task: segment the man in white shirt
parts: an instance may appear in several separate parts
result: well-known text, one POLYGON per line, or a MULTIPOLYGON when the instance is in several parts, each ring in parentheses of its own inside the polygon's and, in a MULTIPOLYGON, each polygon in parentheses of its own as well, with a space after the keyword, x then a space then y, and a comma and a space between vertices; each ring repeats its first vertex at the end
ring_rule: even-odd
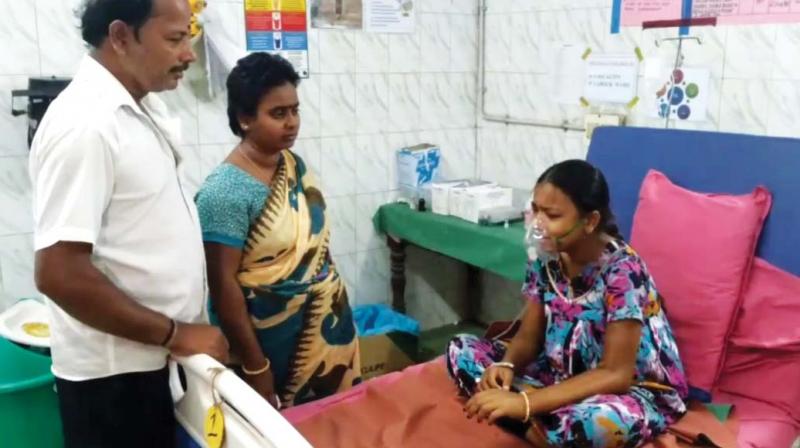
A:
POLYGON ((148 93, 174 89, 186 68, 196 59, 189 42, 190 9, 187 0, 87 0, 82 13, 82 37, 92 47, 71 83, 51 105, 34 139, 30 159, 30 172, 34 188, 36 285, 50 300, 53 364, 67 448, 174 447, 176 430, 166 364, 168 354, 183 356, 204 352, 225 363, 229 347, 220 330, 207 324, 205 266, 199 222, 192 198, 186 196, 180 182, 181 158, 176 149, 175 123, 169 118, 163 102, 148 93))

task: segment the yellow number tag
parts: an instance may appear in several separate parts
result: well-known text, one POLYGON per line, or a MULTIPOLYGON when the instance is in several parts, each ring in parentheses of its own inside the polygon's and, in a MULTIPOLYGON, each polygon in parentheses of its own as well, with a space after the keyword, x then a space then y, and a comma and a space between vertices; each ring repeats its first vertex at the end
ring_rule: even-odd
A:
POLYGON ((22 325, 23 331, 27 334, 34 337, 45 338, 49 337, 50 335, 49 325, 47 323, 35 322, 30 322, 22 325))
POLYGON ((220 405, 215 404, 208 410, 204 424, 204 430, 205 440, 209 448, 221 448, 224 440, 224 416, 220 405))

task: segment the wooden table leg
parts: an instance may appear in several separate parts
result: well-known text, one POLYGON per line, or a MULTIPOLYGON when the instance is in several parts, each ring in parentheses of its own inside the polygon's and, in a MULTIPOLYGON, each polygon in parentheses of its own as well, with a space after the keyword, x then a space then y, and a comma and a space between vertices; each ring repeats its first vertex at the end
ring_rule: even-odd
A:
POLYGON ((406 304, 404 295, 406 283, 405 270, 405 260, 406 256, 405 252, 406 242, 401 240, 397 240, 387 235, 387 244, 391 251, 390 255, 391 265, 391 282, 393 298, 392 303, 393 309, 401 313, 406 313, 406 304))
POLYGON ((481 294, 480 273, 480 269, 470 264, 466 264, 467 268, 466 291, 465 297, 467 302, 465 308, 465 312, 464 321, 478 322, 478 315, 480 307, 481 294))

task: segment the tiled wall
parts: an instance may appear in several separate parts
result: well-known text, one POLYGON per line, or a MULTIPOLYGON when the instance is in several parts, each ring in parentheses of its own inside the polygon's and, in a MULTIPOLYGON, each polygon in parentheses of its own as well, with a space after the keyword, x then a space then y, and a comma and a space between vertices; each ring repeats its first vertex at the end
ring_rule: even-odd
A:
MULTIPOLYGON (((563 116, 574 116, 575 108, 558 104, 552 90, 554 73, 546 68, 554 66, 547 51, 551 42, 572 43, 591 48, 594 53, 611 52, 630 52, 638 45, 647 58, 657 57, 674 63, 676 47, 673 42, 656 47, 655 39, 677 36, 677 31, 643 31, 639 28, 624 28, 620 35, 610 35, 611 0, 487 0, 487 110, 493 114, 508 114, 557 123, 563 116)), ((760 25, 693 29, 691 34, 701 37, 703 44, 685 43, 685 66, 707 66, 711 72, 708 123, 681 123, 677 127, 778 136, 800 137, 800 81, 800 25, 760 25)), ((550 165, 564 159, 585 157, 585 149, 580 132, 555 130, 522 125, 508 125, 479 120, 478 166, 481 177, 511 184, 519 188, 531 188, 539 174, 550 165)), ((639 95, 643 100, 628 119, 629 125, 663 127, 663 120, 650 118, 645 110, 646 98, 654 95, 640 70, 639 95)), ((496 294, 490 297, 495 303, 503 303, 506 316, 517 303, 515 288, 508 287, 510 298, 496 294)), ((494 285, 492 290, 503 290, 501 280, 490 277, 484 284, 494 285)), ((577 99, 582 91, 566 92, 577 99)))
MULTIPOLYGON (((300 84, 302 132, 295 148, 321 176, 334 224, 332 250, 355 304, 389 301, 389 256, 383 240, 372 231, 371 217, 379 204, 393 199, 395 181, 393 152, 396 148, 425 141, 443 146, 446 175, 464 177, 476 174, 476 137, 475 120, 477 53, 477 0, 420 0, 416 33, 409 35, 370 34, 360 31, 310 30, 311 77, 300 84)), ((0 270, 6 294, 15 298, 36 295, 32 278, 31 189, 27 174, 26 120, 10 117, 10 89, 26 87, 28 76, 55 75, 72 76, 84 51, 72 10, 78 0, 0 0, 0 9, 6 12, 0 18, 0 83, 0 270)), ((224 94, 212 100, 186 85, 162 96, 183 121, 183 150, 188 161, 191 188, 195 189, 237 142, 227 127, 224 94)), ((420 251, 409 253, 408 306, 426 327, 456 320, 459 304, 461 267, 420 251)), ((220 8, 231 38, 244 45, 242 0, 209 0, 210 8, 220 8)))
MULTIPOLYGON (((638 45, 646 58, 659 58, 671 65, 674 60, 676 47, 673 42, 655 46, 655 39, 677 36, 677 31, 651 30, 643 31, 639 28, 624 28, 620 35, 610 35, 611 2, 607 0, 583 0, 566 2, 559 0, 487 0, 487 107, 491 113, 540 118, 545 121, 556 122, 563 116, 573 114, 554 101, 553 74, 545 68, 554 65, 542 60, 548 56, 547 49, 550 42, 568 42, 591 48, 594 53, 630 52, 638 45)), ((711 72, 708 121, 704 123, 679 123, 677 127, 779 136, 800 137, 800 128, 795 123, 800 114, 800 64, 796 56, 800 51, 800 25, 756 25, 695 28, 690 34, 702 38, 702 46, 690 41, 684 45, 685 66, 706 66, 711 72)), ((479 125, 479 166, 481 174, 490 178, 510 178, 517 186, 529 188, 538 174, 550 164, 561 159, 585 155, 580 135, 573 131, 545 130, 528 126, 509 126, 481 121, 479 125)), ((650 118, 645 109, 646 99, 653 95, 641 69, 638 94, 643 100, 628 119, 629 125, 663 127, 663 120, 650 118)), ((576 90, 572 96, 578 98, 582 92, 576 90)))

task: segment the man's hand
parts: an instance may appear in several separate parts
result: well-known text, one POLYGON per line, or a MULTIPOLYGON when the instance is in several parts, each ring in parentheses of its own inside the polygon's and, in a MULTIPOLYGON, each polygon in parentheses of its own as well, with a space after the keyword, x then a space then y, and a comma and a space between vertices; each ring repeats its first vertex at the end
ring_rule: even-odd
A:
POLYGON ((207 354, 223 364, 227 364, 229 360, 229 346, 225 337, 219 328, 211 325, 203 324, 198 324, 180 323, 176 322, 176 333, 174 339, 166 348, 174 355, 179 356, 189 356, 197 354, 207 354))

